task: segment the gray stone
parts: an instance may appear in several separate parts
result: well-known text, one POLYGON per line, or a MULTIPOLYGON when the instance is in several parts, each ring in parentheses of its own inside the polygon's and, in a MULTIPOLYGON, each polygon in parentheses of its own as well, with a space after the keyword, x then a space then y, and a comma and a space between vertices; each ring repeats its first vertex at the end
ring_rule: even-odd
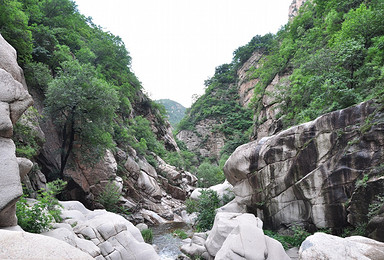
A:
POLYGON ((12 140, 10 139, 0 137, 0 190, 2 195, 0 197, 0 227, 3 227, 17 225, 17 221, 15 215, 15 204, 18 198, 23 194, 20 179, 19 169, 18 162, 15 155, 15 146, 12 140))
POLYGON ((8 103, 0 101, 0 136, 3 137, 8 138, 12 137, 13 133, 13 127, 12 122, 10 118, 10 108, 8 103))
POLYGON ((213 227, 209 234, 208 238, 206 239, 205 246, 208 252, 211 256, 215 256, 220 249, 224 242, 235 227, 236 228, 240 223, 245 222, 250 222, 261 230, 263 224, 261 220, 257 218, 252 214, 245 213, 245 214, 236 213, 218 212, 215 217, 215 219, 213 227))
POLYGON ((357 259, 361 260, 376 259, 384 259, 384 243, 379 242, 368 238, 357 236, 343 238, 323 233, 315 233, 314 235, 307 237, 305 241, 302 244, 299 251, 299 259, 306 260, 327 259, 331 260, 348 259, 357 259))

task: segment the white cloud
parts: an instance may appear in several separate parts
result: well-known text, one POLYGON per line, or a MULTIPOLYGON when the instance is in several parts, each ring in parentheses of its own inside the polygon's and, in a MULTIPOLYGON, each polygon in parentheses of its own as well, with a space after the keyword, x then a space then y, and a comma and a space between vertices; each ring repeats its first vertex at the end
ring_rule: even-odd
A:
POLYGON ((123 39, 132 59, 132 68, 136 75, 143 84, 144 89, 150 94, 152 99, 169 98, 190 107, 192 94, 203 94, 204 80, 213 75, 215 67, 225 63, 231 62, 233 51, 239 47, 246 44, 257 34, 263 35, 269 32, 276 33, 278 29, 288 21, 288 8, 292 0, 178 0, 77 0, 78 9, 86 16, 91 16, 95 23, 123 39))

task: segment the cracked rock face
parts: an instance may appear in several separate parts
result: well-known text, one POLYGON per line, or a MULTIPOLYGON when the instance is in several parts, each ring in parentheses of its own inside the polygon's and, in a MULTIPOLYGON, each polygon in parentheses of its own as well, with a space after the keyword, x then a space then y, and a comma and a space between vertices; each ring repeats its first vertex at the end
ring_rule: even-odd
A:
POLYGON ((16 158, 15 151, 15 146, 11 138, 13 134, 13 126, 28 107, 32 105, 33 101, 27 90, 22 70, 18 65, 16 59, 16 52, 14 48, 6 42, 0 34, 0 227, 15 226, 17 222, 15 215, 15 204, 17 200, 22 194, 22 188, 20 180, 21 174, 24 175, 29 172, 32 167, 32 163, 26 159, 16 158), (19 163, 20 167, 21 172, 19 172, 19 163))
POLYGON ((379 105, 370 101, 349 108, 324 115, 311 122, 296 126, 269 137, 240 146, 236 150, 227 161, 224 167, 224 172, 229 182, 233 185, 236 196, 236 202, 247 206, 248 210, 254 213, 262 219, 267 227, 275 228, 286 227, 294 223, 300 223, 321 228, 341 227, 347 225, 347 213, 346 202, 350 199, 355 187, 355 183, 372 169, 382 163, 384 148, 383 114, 379 105))

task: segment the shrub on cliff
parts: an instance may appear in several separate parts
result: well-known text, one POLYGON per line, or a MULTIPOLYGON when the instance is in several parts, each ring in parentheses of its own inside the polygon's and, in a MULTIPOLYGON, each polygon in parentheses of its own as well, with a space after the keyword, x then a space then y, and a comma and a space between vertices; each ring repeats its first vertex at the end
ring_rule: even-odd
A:
POLYGON ((63 190, 67 183, 61 180, 57 180, 47 184, 47 190, 40 190, 40 191, 35 202, 28 202, 24 194, 21 199, 16 203, 16 215, 18 219, 18 225, 22 227, 25 231, 33 233, 40 233, 45 231, 51 228, 51 224, 55 221, 57 222, 61 221, 61 206, 55 196, 63 190))
POLYGON ((202 190, 199 199, 197 207, 197 212, 198 214, 196 222, 196 228, 198 232, 210 230, 212 228, 214 221, 216 213, 215 211, 220 205, 220 200, 217 193, 215 191, 211 190, 202 190))

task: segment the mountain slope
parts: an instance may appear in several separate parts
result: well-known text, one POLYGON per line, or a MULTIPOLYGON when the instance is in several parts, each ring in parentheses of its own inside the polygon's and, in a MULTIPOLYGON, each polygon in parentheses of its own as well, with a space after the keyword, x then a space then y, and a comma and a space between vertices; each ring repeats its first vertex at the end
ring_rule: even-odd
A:
POLYGON ((168 118, 169 121, 173 127, 177 127, 176 126, 182 119, 185 115, 186 109, 184 106, 177 102, 169 99, 161 99, 154 102, 156 102, 163 105, 166 111, 168 118))

